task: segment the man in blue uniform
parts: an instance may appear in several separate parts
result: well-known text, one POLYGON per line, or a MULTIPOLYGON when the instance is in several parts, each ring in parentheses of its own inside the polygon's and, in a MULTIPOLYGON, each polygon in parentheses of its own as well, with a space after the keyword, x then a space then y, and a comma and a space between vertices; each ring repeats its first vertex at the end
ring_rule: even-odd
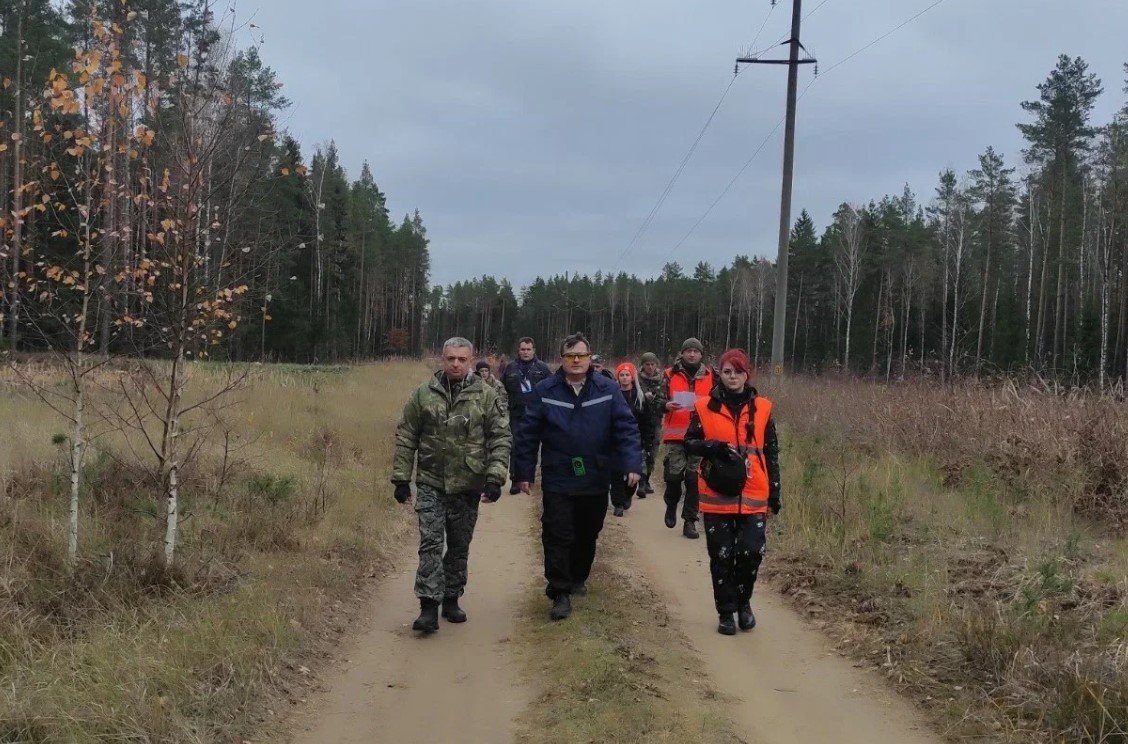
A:
POLYGON ((535 387, 525 415, 516 426, 513 478, 521 492, 530 493, 540 452, 543 499, 542 530, 547 595, 554 602, 549 617, 561 621, 571 614, 571 594, 584 594, 596 551, 596 544, 608 507, 608 493, 612 478, 623 478, 632 487, 638 483, 644 470, 639 427, 616 382, 592 371, 590 345, 581 333, 566 337, 561 346, 562 364, 556 373, 535 387))

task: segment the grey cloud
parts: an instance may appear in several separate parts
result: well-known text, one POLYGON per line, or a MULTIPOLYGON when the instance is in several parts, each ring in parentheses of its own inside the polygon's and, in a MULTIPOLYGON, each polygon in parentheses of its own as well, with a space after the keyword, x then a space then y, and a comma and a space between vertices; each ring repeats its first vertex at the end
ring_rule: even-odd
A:
MULTIPOLYGON (((616 268, 654 274, 669 256, 688 266, 700 260, 723 264, 738 253, 775 254, 781 136, 777 133, 725 199, 675 255, 669 251, 709 205, 783 113, 783 68, 746 68, 667 202, 635 250, 619 258, 731 76, 732 59, 748 44, 769 7, 768 0, 551 2, 424 0, 365 3, 323 0, 269 0, 255 15, 267 38, 262 55, 277 71, 295 105, 283 124, 310 150, 332 136, 352 176, 367 159, 396 214, 420 208, 432 239, 434 282, 443 283, 484 274, 507 276, 519 285, 538 274, 616 268)), ((1123 29, 1128 28, 1128 3, 1105 0, 949 0, 913 23, 817 81, 800 103, 795 213, 805 206, 821 226, 842 200, 865 201, 910 185, 925 202, 942 167, 966 170, 989 144, 1017 163, 1022 142, 1013 124, 1023 118, 1018 102, 1031 97, 1060 52, 1083 55, 1106 84, 1096 120, 1105 121, 1122 102, 1123 29)), ((803 39, 822 61, 823 70, 929 4, 929 0, 829 0, 807 22, 803 39)), ((785 35, 789 3, 781 0, 757 46, 766 46, 785 35)))

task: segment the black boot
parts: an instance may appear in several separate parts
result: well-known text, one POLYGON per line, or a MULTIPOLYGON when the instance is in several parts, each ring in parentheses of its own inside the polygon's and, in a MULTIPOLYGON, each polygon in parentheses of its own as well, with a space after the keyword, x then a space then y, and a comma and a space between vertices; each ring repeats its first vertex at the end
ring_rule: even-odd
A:
POLYGON ((572 610, 569 594, 560 594, 554 600, 550 613, 550 617, 553 621, 557 621, 565 619, 570 616, 572 610))
POLYGON ((520 490, 517 484, 514 482, 511 486, 509 490, 509 495, 515 495, 520 493, 520 490))
POLYGON ((418 618, 413 622, 412 629, 425 634, 429 634, 438 630, 438 611, 439 603, 434 600, 428 599, 420 599, 421 612, 418 618))
POLYGON ((458 597, 443 598, 441 616, 445 619, 452 623, 462 623, 467 621, 467 614, 459 607, 458 597))
POLYGON ((732 613, 719 613, 718 633, 731 636, 736 634, 736 626, 733 615, 732 613))
POLYGON ((613 512, 615 517, 623 517, 625 512, 624 513, 624 508, 620 506, 615 506, 613 512))
POLYGON ((572 594, 579 596, 587 596, 588 592, 588 589, 585 582, 574 585, 572 589, 572 594))
POLYGON ((699 539, 699 534, 697 530, 695 521, 691 520, 685 520, 683 527, 683 536, 689 539, 699 539))
POLYGON ((753 629, 756 624, 756 619, 750 607, 750 603, 746 603, 738 609, 738 624, 741 630, 746 631, 753 629))

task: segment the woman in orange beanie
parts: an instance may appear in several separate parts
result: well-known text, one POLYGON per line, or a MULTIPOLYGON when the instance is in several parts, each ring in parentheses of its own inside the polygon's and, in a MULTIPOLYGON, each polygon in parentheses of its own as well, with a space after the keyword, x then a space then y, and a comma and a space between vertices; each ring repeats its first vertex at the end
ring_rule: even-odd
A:
MULTIPOLYGON (((643 442, 649 441, 647 437, 653 437, 653 431, 647 431, 651 425, 644 413, 646 405, 645 395, 638 381, 638 372, 633 364, 625 362, 615 368, 615 378, 619 385, 620 392, 626 400, 639 426, 643 442)), ((615 516, 622 517, 631 504, 636 488, 629 488, 622 478, 614 478, 611 487, 611 500, 615 516)))

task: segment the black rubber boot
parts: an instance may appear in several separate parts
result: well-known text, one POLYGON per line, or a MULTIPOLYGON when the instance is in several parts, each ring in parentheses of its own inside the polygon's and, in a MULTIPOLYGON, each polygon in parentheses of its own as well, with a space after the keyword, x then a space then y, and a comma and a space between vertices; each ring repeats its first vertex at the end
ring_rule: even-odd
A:
POLYGON ((620 506, 615 506, 613 512, 615 517, 623 517, 625 512, 624 513, 624 508, 620 506))
POLYGON ((746 631, 753 629, 756 624, 756 619, 750 607, 750 604, 746 604, 738 609, 738 625, 741 630, 746 631))
POLYGON ((550 612, 550 618, 554 621, 558 621, 563 620, 570 616, 572 609, 570 599, 570 595, 566 594, 560 594, 555 599, 550 612))
POLYGON ((441 616, 445 619, 452 623, 462 623, 467 621, 467 614, 459 607, 459 602, 457 597, 445 598, 442 603, 442 607, 441 616))
POLYGON ((719 613, 718 633, 731 636, 736 634, 736 626, 733 615, 732 613, 719 613))
POLYGON ((439 626, 438 621, 438 615, 439 603, 434 600, 428 599, 420 599, 421 612, 418 618, 413 622, 412 629, 421 633, 428 634, 436 632, 439 626))
POLYGON ((509 490, 509 495, 515 495, 520 493, 520 490, 516 483, 513 483, 509 490))
POLYGON ((588 589, 585 582, 574 586, 572 590, 572 594, 579 596, 586 596, 588 593, 588 589))
POLYGON ((699 539, 699 534, 697 530, 695 521, 691 520, 685 520, 683 527, 683 536, 689 539, 699 539))

